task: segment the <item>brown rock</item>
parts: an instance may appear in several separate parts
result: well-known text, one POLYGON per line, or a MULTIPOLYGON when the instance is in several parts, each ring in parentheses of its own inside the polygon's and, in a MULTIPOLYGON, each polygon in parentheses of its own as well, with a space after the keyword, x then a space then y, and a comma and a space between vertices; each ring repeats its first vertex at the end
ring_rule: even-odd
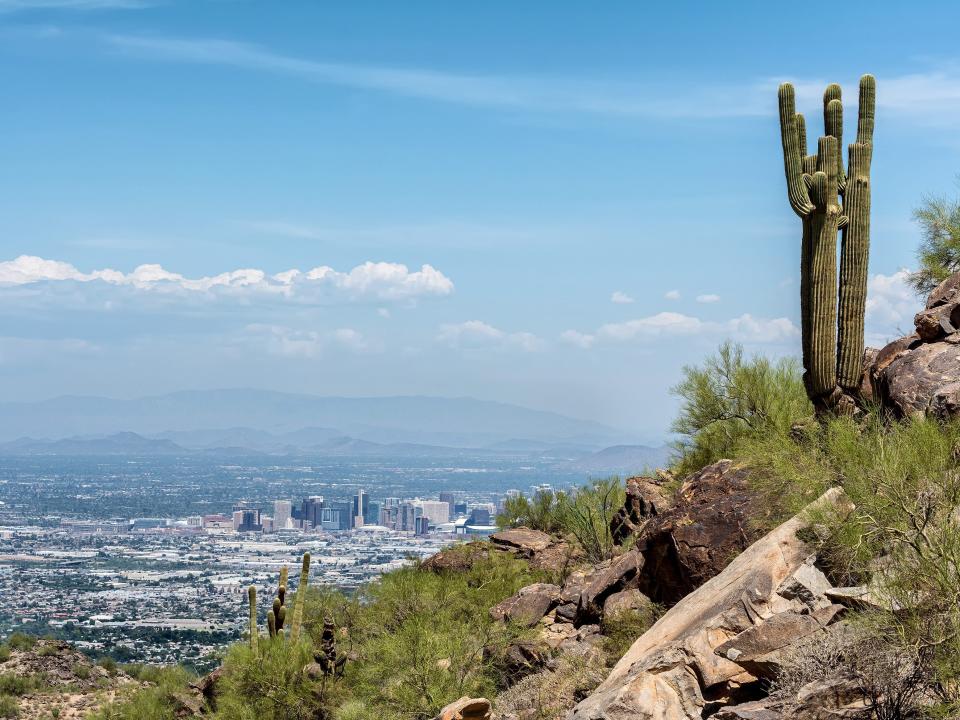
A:
POLYGON ((670 501, 663 489, 664 482, 661 478, 631 477, 626 480, 625 487, 626 496, 624 506, 615 514, 610 523, 611 534, 615 543, 619 545, 639 531, 647 520, 661 513, 669 507, 670 501))
POLYGON ((924 342, 931 342, 956 332, 960 324, 960 301, 947 304, 939 305, 922 311, 916 315, 914 321, 917 333, 924 342))
POLYGON ((621 613, 631 611, 638 611, 651 610, 653 605, 652 601, 645 595, 636 589, 628 589, 611 594, 604 602, 603 607, 603 615, 604 619, 612 618, 621 613))
POLYGON ((501 549, 506 549, 517 552, 526 557, 530 557, 535 553, 545 551, 553 542, 551 536, 543 532, 524 527, 499 531, 490 536, 490 541, 501 549))
POLYGON ((943 419, 954 417, 960 410, 960 345, 949 342, 922 343, 921 345, 899 355, 879 375, 878 387, 881 401, 899 417, 908 417, 920 414, 926 414, 943 419))
POLYGON ((638 550, 631 550, 606 563, 585 578, 586 582, 580 595, 580 606, 579 622, 600 618, 605 599, 614 593, 629 587, 631 583, 636 582, 639 574, 644 565, 644 559, 638 550))
POLYGON ((559 573, 582 557, 582 553, 579 549, 561 541, 556 541, 542 551, 535 551, 529 559, 529 565, 531 569, 544 571, 552 573, 559 573))
POLYGON ((561 590, 558 586, 544 583, 537 583, 520 589, 514 596, 507 599, 490 609, 490 616, 495 620, 508 621, 531 627, 537 624, 559 602, 561 590))
POLYGON ((445 707, 440 714, 435 720, 490 720, 491 716, 491 702, 484 698, 474 699, 464 697, 445 707))
POLYGON ((540 671, 544 668, 547 662, 547 658, 535 644, 527 642, 511 644, 505 652, 501 662, 504 669, 508 684, 512 685, 527 676, 540 671))
POLYGON ((747 484, 748 472, 727 460, 721 460, 687 477, 677 494, 672 508, 651 518, 644 527, 637 541, 637 546, 646 562, 638 588, 657 602, 669 605, 675 603, 724 569, 732 559, 759 537, 760 533, 753 529, 750 520, 755 499, 749 492, 747 484))
MULTIPOLYGON (((569 716, 570 720, 609 720, 633 718, 698 720, 709 714, 708 702, 716 695, 730 696, 734 685, 740 689, 755 683, 739 664, 717 654, 715 649, 746 630, 786 611, 804 611, 808 606, 798 598, 786 599, 775 592, 806 563, 811 550, 797 535, 806 525, 801 514, 780 526, 750 546, 717 575, 680 601, 639 638, 592 695, 577 706, 569 716)), ((843 497, 840 489, 832 489, 816 503, 840 503, 843 497)))
POLYGON ((471 542, 446 549, 431 556, 422 562, 421 567, 426 570, 437 573, 449 572, 454 573, 468 572, 476 562, 486 559, 489 555, 489 547, 487 543, 479 542, 471 542))
POLYGON ((927 299, 926 308, 928 309, 951 303, 960 302, 960 271, 950 276, 940 283, 930 294, 927 299))

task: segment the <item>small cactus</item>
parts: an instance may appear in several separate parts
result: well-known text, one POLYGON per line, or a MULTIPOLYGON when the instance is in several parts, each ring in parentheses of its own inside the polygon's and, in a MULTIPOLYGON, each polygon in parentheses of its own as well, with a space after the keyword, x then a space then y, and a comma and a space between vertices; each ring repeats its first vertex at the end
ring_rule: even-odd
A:
POLYGON ((314 654, 314 658, 322 670, 323 675, 337 677, 341 676, 346 662, 346 656, 338 653, 336 644, 335 631, 335 624, 331 618, 325 616, 319 651, 314 654))
POLYGON ((286 614, 285 600, 288 571, 287 566, 282 566, 280 573, 280 580, 276 597, 273 602, 272 607, 267 616, 268 628, 271 639, 282 635, 286 614))
POLYGON ((292 642, 297 642, 300 636, 304 606, 308 583, 310 562, 310 553, 306 552, 303 556, 301 573, 296 595, 290 633, 290 638, 292 642))
POLYGON ((252 584, 248 589, 249 611, 249 638, 250 648, 255 651, 258 646, 258 637, 259 633, 257 621, 257 606, 256 587, 252 584))

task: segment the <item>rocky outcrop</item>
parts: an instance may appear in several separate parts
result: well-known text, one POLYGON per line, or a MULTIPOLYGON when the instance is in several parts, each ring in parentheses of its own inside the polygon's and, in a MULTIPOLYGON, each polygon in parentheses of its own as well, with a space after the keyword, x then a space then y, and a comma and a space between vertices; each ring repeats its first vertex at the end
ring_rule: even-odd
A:
POLYGON ((580 559, 582 555, 578 549, 541 531, 520 527, 501 531, 492 535, 489 540, 494 549, 511 553, 527 560, 532 569, 556 573, 563 570, 580 559))
POLYGON ((421 565, 422 569, 437 573, 443 573, 448 572, 457 573, 469 571, 476 563, 489 557, 490 549, 489 544, 484 542, 471 542, 455 546, 437 553, 424 560, 421 565))
POLYGON ((612 518, 610 524, 611 536, 616 544, 621 545, 630 537, 640 532, 648 520, 664 512, 672 505, 669 494, 663 488, 668 475, 664 473, 655 478, 645 477, 631 477, 625 481, 625 504, 612 518))
POLYGON ((444 708, 435 720, 490 720, 491 716, 491 704, 487 699, 483 698, 475 699, 464 697, 449 705, 444 708))
POLYGON ((943 420, 960 415, 960 273, 956 273, 945 280, 930 294, 925 309, 915 316, 916 333, 893 341, 879 351, 868 369, 869 383, 875 399, 901 419, 923 413, 943 420))
POLYGON ((670 606, 719 573, 735 557, 759 537, 760 533, 753 529, 750 520, 755 500, 747 486, 748 472, 727 460, 721 460, 686 478, 669 508, 650 517, 644 525, 637 541, 637 548, 644 558, 644 568, 638 588, 657 602, 670 606))
MULTIPOLYGON (((830 582, 812 563, 811 550, 797 535, 806 523, 799 515, 758 540, 734 559, 721 572, 681 600, 637 640, 594 693, 571 712, 570 720, 622 720, 638 718, 652 720, 698 720, 725 706, 758 699, 765 692, 762 678, 779 653, 833 621, 843 610, 823 595, 830 582)), ((834 488, 816 502, 841 503, 842 493, 834 488)))
POLYGON ((561 592, 561 587, 555 585, 543 583, 538 583, 522 588, 514 595, 490 609, 490 616, 495 620, 508 621, 529 627, 533 627, 552 609, 559 603, 561 592))

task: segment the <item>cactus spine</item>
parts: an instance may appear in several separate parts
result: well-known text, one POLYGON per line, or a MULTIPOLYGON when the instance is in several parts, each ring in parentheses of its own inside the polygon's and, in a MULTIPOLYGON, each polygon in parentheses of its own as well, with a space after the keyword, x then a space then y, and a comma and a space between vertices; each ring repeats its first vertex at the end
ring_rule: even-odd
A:
POLYGON ((310 553, 304 553, 302 563, 300 579, 295 600, 293 615, 290 632, 290 638, 293 643, 298 641, 301 629, 305 599, 308 583, 310 560, 310 553))
POLYGON ((864 320, 869 250, 870 171, 875 101, 875 80, 871 75, 861 77, 857 139, 849 148, 849 179, 844 171, 842 153, 843 118, 840 86, 828 85, 823 98, 825 136, 819 139, 816 155, 806 155, 806 132, 804 116, 796 112, 794 87, 788 83, 781 85, 778 92, 781 134, 788 199, 793 211, 802 219, 801 270, 801 315, 804 376, 807 392, 819 412, 851 412, 864 401, 859 395, 864 349, 864 320), (837 275, 837 231, 842 231, 839 285, 837 275))
POLYGON ((258 634, 259 634, 257 622, 257 608, 256 587, 252 585, 248 589, 249 611, 249 638, 250 648, 255 651, 258 645, 258 634))

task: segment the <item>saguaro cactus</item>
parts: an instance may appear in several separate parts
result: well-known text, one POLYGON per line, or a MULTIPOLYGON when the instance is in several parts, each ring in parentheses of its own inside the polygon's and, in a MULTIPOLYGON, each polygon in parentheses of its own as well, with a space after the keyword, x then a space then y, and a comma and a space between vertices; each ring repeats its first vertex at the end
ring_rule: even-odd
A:
POLYGON ((269 634, 271 638, 282 637, 286 613, 285 601, 288 572, 287 566, 281 566, 280 579, 278 587, 277 596, 273 602, 272 607, 267 616, 269 634))
POLYGON ((251 650, 256 650, 258 641, 257 606, 256 587, 252 585, 248 587, 249 613, 249 642, 251 650))
POLYGON ((806 155, 807 142, 804 116, 796 112, 794 87, 787 82, 779 87, 780 126, 788 197, 791 207, 802 220, 801 269, 801 313, 804 380, 808 394, 819 412, 851 412, 864 403, 859 391, 863 369, 864 321, 869 251, 870 173, 875 111, 875 78, 865 74, 860 81, 857 138, 849 147, 848 173, 844 171, 842 152, 843 115, 840 86, 828 85, 823 98, 825 135, 819 139, 816 155, 806 155), (842 231, 839 283, 837 277, 837 231, 842 231))
POLYGON ((299 638, 302 622, 305 599, 308 583, 310 560, 310 553, 304 553, 302 563, 301 574, 294 605, 293 617, 290 632, 290 638, 292 642, 296 642, 299 638))

